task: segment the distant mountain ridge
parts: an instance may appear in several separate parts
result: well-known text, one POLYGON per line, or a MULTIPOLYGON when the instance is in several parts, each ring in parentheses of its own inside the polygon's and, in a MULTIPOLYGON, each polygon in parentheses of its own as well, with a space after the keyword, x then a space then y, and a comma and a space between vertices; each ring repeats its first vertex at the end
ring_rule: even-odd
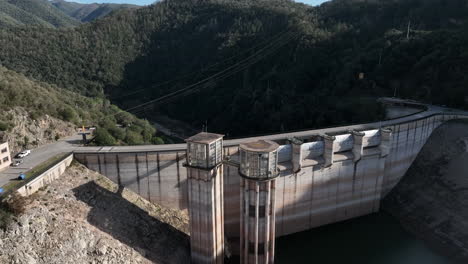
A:
POLYGON ((74 2, 70 2, 62 0, 52 0, 51 3, 57 8, 66 14, 82 22, 89 22, 99 18, 107 15, 114 11, 121 9, 132 8, 140 8, 136 5, 126 4, 109 4, 105 3, 101 4, 94 3, 90 4, 83 4, 74 2))
POLYGON ((85 22, 89 22, 108 15, 112 12, 117 10, 129 8, 136 8, 139 6, 122 4, 83 4, 58 0, 0 0, 0 27, 25 26, 41 26, 51 28, 73 27, 85 22))
POLYGON ((61 11, 53 6, 46 0, 2 0, 0 3, 0 26, 11 26, 32 25, 36 25, 48 27, 68 27, 80 24, 77 20, 65 14, 61 11))

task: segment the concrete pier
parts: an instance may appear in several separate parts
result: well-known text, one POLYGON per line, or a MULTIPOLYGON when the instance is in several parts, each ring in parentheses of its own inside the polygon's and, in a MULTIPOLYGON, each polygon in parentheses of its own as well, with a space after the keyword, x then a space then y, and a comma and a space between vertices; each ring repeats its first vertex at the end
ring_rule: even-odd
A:
POLYGON ((274 210, 275 206, 275 180, 263 181, 256 181, 243 178, 241 181, 241 244, 241 263, 274 263, 275 233, 275 214, 274 210))
POLYGON ((224 253, 224 226, 223 203, 223 178, 222 176, 223 168, 222 164, 211 170, 204 170, 187 167, 188 175, 188 187, 190 226, 190 233, 191 253, 192 263, 214 263, 219 264, 223 263, 224 253))
POLYGON ((223 156, 222 135, 207 133, 200 133, 188 139, 187 140, 187 167, 188 189, 188 205, 190 220, 190 231, 191 255, 192 263, 199 264, 222 264, 224 259, 224 230, 223 171, 223 167, 222 160, 223 156))
POLYGON ((277 150, 279 145, 271 141, 259 140, 260 141, 246 143, 240 145, 240 162, 239 173, 242 178, 240 186, 241 194, 240 235, 241 263, 246 264, 259 264, 274 263, 275 221, 275 180, 278 175, 278 167, 277 169, 278 155, 277 150))

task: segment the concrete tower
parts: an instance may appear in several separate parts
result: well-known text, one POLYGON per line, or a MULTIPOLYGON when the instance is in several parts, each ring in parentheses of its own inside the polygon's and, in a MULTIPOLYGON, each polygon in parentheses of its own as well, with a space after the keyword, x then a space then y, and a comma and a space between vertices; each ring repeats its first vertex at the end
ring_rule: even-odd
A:
POLYGON ((278 175, 277 165, 278 159, 277 150, 279 146, 275 142, 264 140, 260 140, 255 142, 240 144, 240 165, 239 172, 241 176, 241 213, 240 218, 241 228, 240 233, 241 263, 245 264, 270 263, 274 263, 275 231, 275 179, 278 175))
POLYGON ((223 263, 224 255, 224 230, 223 197, 223 167, 222 163, 223 155, 223 135, 202 132, 186 140, 187 144, 187 158, 188 192, 190 227, 191 255, 192 263, 201 264, 215 263, 218 264, 223 263))

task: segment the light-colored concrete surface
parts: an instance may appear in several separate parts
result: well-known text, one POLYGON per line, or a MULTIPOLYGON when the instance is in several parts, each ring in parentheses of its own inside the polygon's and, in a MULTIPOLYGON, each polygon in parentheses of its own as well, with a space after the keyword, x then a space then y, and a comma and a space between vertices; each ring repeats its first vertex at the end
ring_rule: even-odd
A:
MULTIPOLYGON (((23 157, 24 162, 20 166, 16 167, 10 167, 0 172, 0 186, 2 186, 17 178, 20 173, 29 171, 29 170, 55 156, 62 153, 72 152, 80 145, 81 135, 73 135, 75 136, 68 137, 51 144, 45 145, 31 151, 31 154, 24 158, 23 157)), ((14 159, 13 154, 12 155, 12 159, 14 159)))
POLYGON ((9 147, 8 142, 0 142, 0 171, 2 171, 9 167, 12 161, 9 147))
POLYGON ((71 152, 67 157, 63 158, 60 162, 55 165, 23 186, 16 191, 23 196, 28 196, 36 192, 41 188, 51 183, 55 180, 59 178, 71 164, 73 160, 73 155, 71 152))
POLYGON ((468 149, 464 142, 468 139, 468 122, 455 120, 444 124, 434 131, 407 172, 405 176, 383 201, 383 209, 391 213, 401 222, 403 227, 425 241, 430 246, 441 253, 450 257, 456 263, 468 263, 468 211, 467 207, 468 199, 467 193, 468 187, 468 149))
MULTIPOLYGON (((390 191, 402 177, 434 129, 445 121, 457 116, 434 115, 407 123, 396 124, 390 127, 393 132, 385 145, 380 131, 371 130, 363 132, 362 141, 355 141, 348 133, 337 135, 338 140, 330 146, 329 152, 334 154, 329 160, 329 166, 324 166, 324 144, 306 143, 302 149, 304 159, 302 170, 296 174, 292 172, 292 149, 286 145, 280 146, 281 174, 277 181, 276 205, 277 219, 277 235, 283 235, 305 230, 314 227, 359 216, 378 211, 381 197, 390 191), (323 150, 314 149, 314 155, 310 155, 310 145, 317 146, 323 150), (284 156, 282 152, 290 154, 284 156)), ((75 152, 75 158, 90 168, 107 176, 115 182, 128 187, 147 199, 172 208, 183 210, 187 208, 187 173, 183 165, 185 161, 185 150, 141 151, 141 147, 135 147, 136 152, 75 152)), ((226 165, 224 171, 225 223, 227 236, 239 237, 239 205, 240 201, 238 168, 226 165)), ((238 146, 225 147, 225 155, 229 155, 234 160, 238 159, 238 146)))

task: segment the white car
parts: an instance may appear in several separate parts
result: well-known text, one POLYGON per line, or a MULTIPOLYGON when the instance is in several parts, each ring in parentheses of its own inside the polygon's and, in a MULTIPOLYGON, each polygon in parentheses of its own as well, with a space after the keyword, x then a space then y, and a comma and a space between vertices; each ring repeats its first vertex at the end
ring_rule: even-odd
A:
POLYGON ((17 157, 19 158, 23 158, 29 155, 31 152, 30 150, 25 150, 23 151, 19 153, 18 153, 17 157))
POLYGON ((17 167, 23 163, 23 160, 13 160, 15 161, 11 163, 12 168, 13 167, 17 167))

